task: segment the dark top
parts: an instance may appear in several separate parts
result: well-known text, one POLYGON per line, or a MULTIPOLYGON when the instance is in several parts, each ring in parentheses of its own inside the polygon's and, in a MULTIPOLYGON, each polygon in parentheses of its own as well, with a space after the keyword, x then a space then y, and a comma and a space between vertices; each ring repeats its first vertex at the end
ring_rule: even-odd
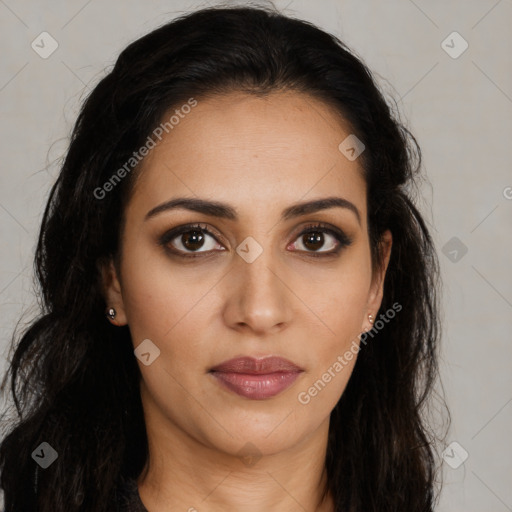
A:
POLYGON ((119 512, 148 512, 141 500, 140 496, 138 492, 137 481, 134 479, 127 479, 121 486, 121 492, 119 512))

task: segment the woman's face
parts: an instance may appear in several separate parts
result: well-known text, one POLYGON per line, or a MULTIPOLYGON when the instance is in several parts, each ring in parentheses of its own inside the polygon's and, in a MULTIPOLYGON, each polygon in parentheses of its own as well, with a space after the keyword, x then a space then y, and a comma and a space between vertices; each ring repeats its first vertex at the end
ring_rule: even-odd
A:
MULTIPOLYGON (((189 439, 228 454, 238 454, 250 444, 257 453, 270 454, 294 447, 328 425, 329 415, 345 389, 356 360, 360 333, 369 328, 368 313, 375 315, 381 302, 383 271, 373 276, 367 226, 366 188, 359 159, 348 159, 338 146, 351 134, 349 128, 322 102, 299 93, 283 92, 260 98, 240 93, 200 100, 147 156, 127 208, 119 276, 111 267, 107 304, 117 309, 116 325, 128 324, 135 349, 143 342, 137 353, 142 377, 141 392, 147 422, 163 430, 170 439, 189 439), (248 365, 240 362, 215 373, 211 369, 240 356, 258 360, 272 356, 286 359, 296 367, 248 365), (179 198, 205 202, 199 210, 164 205, 179 198), (339 206, 316 207, 314 202, 328 198, 339 198, 339 206), (197 222, 211 233, 191 227, 181 233, 171 231, 197 222), (354 354, 352 360, 344 357, 347 350, 354 354), (300 234, 312 224, 311 234, 300 234)), ((390 235, 386 235, 385 266, 389 255, 390 235)))

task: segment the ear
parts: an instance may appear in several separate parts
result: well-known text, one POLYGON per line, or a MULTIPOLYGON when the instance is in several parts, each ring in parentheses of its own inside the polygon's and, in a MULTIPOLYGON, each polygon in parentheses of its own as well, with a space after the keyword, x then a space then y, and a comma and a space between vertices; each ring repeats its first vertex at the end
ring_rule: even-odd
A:
POLYGON ((117 313, 114 319, 107 318, 113 325, 120 326, 126 325, 127 323, 126 315, 122 295, 122 289, 117 270, 112 258, 100 263, 100 268, 102 283, 102 289, 106 304, 106 310, 113 307, 117 313))
POLYGON ((379 249, 381 256, 381 262, 377 269, 373 272, 372 281, 368 297, 366 314, 363 323, 363 331, 369 330, 374 326, 369 322, 368 315, 371 314, 375 320, 376 319, 376 315, 381 305, 383 296, 384 282, 386 273, 390 258, 392 245, 392 235, 390 230, 386 230, 381 237, 379 244, 379 249))

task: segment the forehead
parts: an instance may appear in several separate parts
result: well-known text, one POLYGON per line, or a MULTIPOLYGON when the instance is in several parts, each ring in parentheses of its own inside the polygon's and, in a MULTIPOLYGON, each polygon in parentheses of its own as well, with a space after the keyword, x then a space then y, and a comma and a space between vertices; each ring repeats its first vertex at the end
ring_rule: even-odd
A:
POLYGON ((341 195, 356 203, 364 218, 366 211, 366 188, 358 160, 350 161, 337 148, 350 133, 350 128, 332 108, 312 97, 296 92, 276 92, 263 97, 239 93, 234 93, 197 100, 197 105, 186 114, 181 114, 179 121, 146 157, 132 199, 134 206, 150 206, 177 196, 196 196, 213 198, 240 205, 249 204, 269 209, 279 206, 279 211, 289 203, 326 196, 341 195))

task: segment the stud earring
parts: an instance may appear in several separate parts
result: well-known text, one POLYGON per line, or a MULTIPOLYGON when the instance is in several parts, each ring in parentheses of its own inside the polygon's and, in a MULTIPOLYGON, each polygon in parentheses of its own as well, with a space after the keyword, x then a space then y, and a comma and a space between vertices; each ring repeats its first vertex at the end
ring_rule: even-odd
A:
POLYGON ((106 313, 106 315, 109 319, 113 320, 115 318, 116 314, 116 310, 113 308, 109 308, 106 313))
POLYGON ((373 325, 374 321, 373 315, 369 314, 368 317, 368 319, 371 325, 372 323, 373 325))

